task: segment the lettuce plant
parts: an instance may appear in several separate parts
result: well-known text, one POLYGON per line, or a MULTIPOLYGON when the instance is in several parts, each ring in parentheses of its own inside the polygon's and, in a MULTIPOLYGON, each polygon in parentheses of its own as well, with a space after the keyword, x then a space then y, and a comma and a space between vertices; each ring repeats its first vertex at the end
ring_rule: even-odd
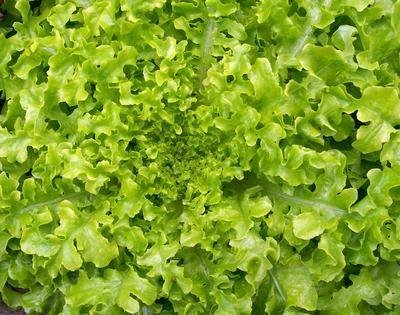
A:
POLYGON ((1 298, 11 307, 23 307, 28 314, 116 314, 353 314, 400 314, 400 110, 399 93, 400 1, 390 0, 93 0, 4 1, 5 20, 0 24, 0 286, 1 298))

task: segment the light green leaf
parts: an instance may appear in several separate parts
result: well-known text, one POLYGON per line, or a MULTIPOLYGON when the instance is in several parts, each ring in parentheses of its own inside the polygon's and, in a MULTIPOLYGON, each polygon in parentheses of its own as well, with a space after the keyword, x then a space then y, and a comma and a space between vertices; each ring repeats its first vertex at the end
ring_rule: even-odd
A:
POLYGON ((325 81, 329 85, 334 85, 338 80, 342 74, 356 70, 355 66, 347 63, 342 52, 337 50, 330 46, 320 47, 313 45, 306 45, 303 50, 300 56, 300 61, 303 67, 307 70, 313 75, 325 81))
POLYGON ((317 307, 317 299, 318 297, 316 289, 313 284, 309 271, 302 263, 298 256, 293 256, 287 263, 286 265, 278 266, 274 273, 282 289, 286 299, 286 307, 295 306, 311 311, 315 310, 317 307))
POLYGON ((397 91, 395 89, 388 87, 371 87, 366 89, 362 97, 358 103, 360 104, 358 108, 357 117, 361 122, 370 123, 366 126, 361 126, 358 130, 357 135, 357 139, 352 145, 363 153, 373 152, 382 149, 382 143, 388 142, 391 134, 395 131, 394 126, 396 124, 400 121, 400 104, 397 91))
POLYGON ((104 304, 109 307, 115 303, 127 312, 133 314, 139 312, 140 308, 138 300, 130 296, 131 294, 145 303, 149 305, 153 303, 156 298, 157 291, 155 287, 147 280, 138 276, 138 274, 132 269, 123 273, 110 269, 106 269, 104 278, 96 277, 90 278, 84 273, 80 273, 79 279, 77 283, 69 288, 66 293, 66 305, 71 305, 78 311, 81 306, 90 305, 95 309, 97 305, 104 304))
POLYGON ((311 239, 323 233, 324 229, 322 221, 317 213, 311 212, 305 212, 307 213, 302 213, 296 216, 293 220, 293 231, 295 236, 305 240, 311 239))

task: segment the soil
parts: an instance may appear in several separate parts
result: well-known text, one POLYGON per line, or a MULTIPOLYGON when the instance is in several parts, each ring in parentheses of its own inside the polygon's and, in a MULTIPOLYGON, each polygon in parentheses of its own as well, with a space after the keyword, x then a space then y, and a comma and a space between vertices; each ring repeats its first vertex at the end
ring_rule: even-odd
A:
POLYGON ((12 310, 8 307, 0 300, 0 315, 26 315, 26 314, 22 309, 12 310))

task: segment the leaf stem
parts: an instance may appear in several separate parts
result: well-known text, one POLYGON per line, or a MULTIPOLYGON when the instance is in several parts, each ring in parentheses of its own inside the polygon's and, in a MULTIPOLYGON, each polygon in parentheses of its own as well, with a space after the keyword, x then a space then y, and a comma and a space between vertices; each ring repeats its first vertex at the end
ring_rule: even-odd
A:
POLYGON ((286 298, 280 285, 278 281, 274 275, 271 269, 269 269, 268 272, 271 278, 273 283, 277 290, 284 304, 286 304, 286 298))
POLYGON ((201 43, 200 52, 200 56, 199 79, 199 83, 200 87, 202 85, 202 81, 206 78, 208 69, 209 69, 211 59, 212 37, 213 37, 214 23, 213 19, 209 17, 207 17, 204 35, 201 43))
POLYGON ((80 192, 76 192, 78 193, 74 193, 62 196, 57 197, 53 199, 41 202, 34 203, 22 208, 17 211, 19 212, 25 212, 32 209, 42 207, 56 204, 65 200, 73 200, 78 198, 84 195, 84 193, 80 192))
POLYGON ((292 202, 296 204, 305 205, 315 207, 319 209, 324 209, 328 212, 330 216, 341 216, 345 214, 346 210, 329 204, 325 202, 318 200, 310 200, 297 196, 287 194, 281 191, 275 187, 271 184, 269 185, 263 185, 263 186, 269 194, 273 195, 279 199, 292 202))

